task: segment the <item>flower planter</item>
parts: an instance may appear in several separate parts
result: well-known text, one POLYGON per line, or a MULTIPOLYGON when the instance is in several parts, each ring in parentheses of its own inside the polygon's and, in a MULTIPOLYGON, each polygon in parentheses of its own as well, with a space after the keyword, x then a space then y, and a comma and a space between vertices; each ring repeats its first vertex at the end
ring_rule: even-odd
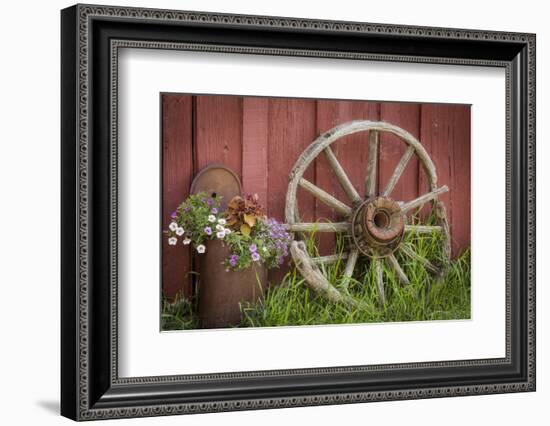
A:
POLYGON ((254 302, 261 298, 267 283, 267 275, 266 268, 260 265, 238 271, 227 270, 224 261, 231 253, 229 248, 216 240, 209 240, 206 245, 206 252, 200 256, 199 272, 200 272, 198 297, 201 328, 219 328, 239 325, 241 319, 240 302, 254 302))

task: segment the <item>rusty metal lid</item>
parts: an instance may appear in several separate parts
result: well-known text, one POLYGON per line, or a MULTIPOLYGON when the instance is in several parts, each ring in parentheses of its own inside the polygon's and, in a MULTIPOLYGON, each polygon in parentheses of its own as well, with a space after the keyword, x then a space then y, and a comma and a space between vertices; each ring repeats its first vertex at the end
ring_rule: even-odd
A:
POLYGON ((229 168, 219 164, 211 164, 200 171, 193 180, 190 191, 191 195, 201 192, 205 192, 213 197, 222 197, 221 208, 225 209, 230 200, 235 196, 242 194, 242 188, 240 180, 236 173, 229 168))

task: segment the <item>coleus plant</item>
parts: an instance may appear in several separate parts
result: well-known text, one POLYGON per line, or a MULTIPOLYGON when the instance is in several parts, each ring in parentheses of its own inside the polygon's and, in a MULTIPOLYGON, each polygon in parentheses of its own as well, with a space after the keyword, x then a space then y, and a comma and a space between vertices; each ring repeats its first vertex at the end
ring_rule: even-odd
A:
POLYGON ((258 194, 253 194, 255 195, 236 196, 229 202, 227 210, 225 214, 228 226, 240 231, 243 235, 249 236, 260 219, 265 219, 265 215, 263 207, 260 204, 258 194))

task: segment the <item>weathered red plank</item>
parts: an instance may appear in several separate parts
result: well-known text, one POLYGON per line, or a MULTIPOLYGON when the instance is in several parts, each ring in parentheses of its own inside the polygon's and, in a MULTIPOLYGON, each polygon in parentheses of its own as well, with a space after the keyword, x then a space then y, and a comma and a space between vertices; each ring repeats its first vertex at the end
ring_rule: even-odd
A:
POLYGON ((195 167, 198 172, 209 164, 217 163, 222 164, 230 168, 240 177, 242 176, 242 106, 243 98, 234 96, 195 96, 195 136, 194 144, 195 154, 195 167))
POLYGON ((454 107, 453 122, 453 141, 451 155, 453 166, 452 186, 455 190, 452 196, 453 201, 452 204, 453 227, 452 234, 452 249, 454 254, 457 255, 464 249, 470 246, 471 240, 471 172, 470 168, 471 164, 471 110, 470 106, 458 105, 454 107))
MULTIPOLYGON (((450 191, 440 197, 446 207, 450 227, 452 247, 452 255, 455 256, 459 251, 469 246, 470 239, 470 131, 469 106, 459 105, 431 104, 422 104, 421 109, 421 140, 434 162, 438 176, 438 186, 447 185, 450 191)), ((420 187, 422 193, 428 190, 424 172, 420 173, 420 187)))
MULTIPOLYGON (((284 208, 289 174, 299 156, 315 138, 316 134, 315 118, 316 112, 315 101, 300 99, 285 99, 271 98, 269 102, 269 145, 268 149, 269 167, 268 186, 269 194, 268 209, 269 215, 284 221, 284 208)), ((304 220, 312 220, 315 213, 315 205, 313 197, 304 191, 299 190, 298 199, 300 214, 304 220)), ((314 183, 314 168, 310 167, 303 176, 314 183)))
MULTIPOLYGON (((316 135, 315 117, 316 113, 316 104, 314 100, 270 98, 269 102, 268 125, 269 133, 268 156, 269 161, 268 170, 268 194, 267 209, 269 215, 284 222, 284 212, 289 173, 299 156, 314 139, 316 135)), ((312 220, 315 215, 315 202, 312 196, 302 190, 298 190, 298 204, 302 220, 312 220)), ((269 277, 271 282, 278 283, 288 268, 285 267, 278 271, 272 271, 269 277)), ((305 172, 304 177, 312 182, 315 182, 313 165, 305 172)))
MULTIPOLYGON (((187 194, 194 173, 212 162, 227 165, 243 178, 243 191, 258 194, 269 215, 284 221, 284 207, 289 173, 297 158, 319 134, 339 124, 356 119, 383 120, 402 127, 420 139, 435 163, 439 176, 439 185, 447 184, 452 191, 442 198, 447 206, 452 235, 454 255, 470 244, 470 110, 468 106, 450 105, 429 105, 320 100, 249 98, 222 96, 199 96, 195 98, 194 124, 191 119, 193 102, 190 96, 166 95, 163 99, 163 227, 167 227, 170 213, 187 194)), ((368 133, 350 135, 332 145, 335 154, 359 192, 363 196, 368 152, 368 133)), ((189 296, 192 287, 187 274, 190 267, 190 254, 184 246, 169 247, 163 241, 163 289, 169 297, 182 290, 189 296)), ((379 157, 379 190, 383 189, 404 151, 404 144, 391 136, 381 136, 379 157)), ((305 174, 306 178, 344 202, 349 202, 324 157, 320 156, 305 174)), ((391 196, 400 199, 411 199, 423 192, 425 184, 424 174, 414 156, 391 196)), ((301 215, 304 220, 335 219, 334 211, 300 189, 298 197, 301 215)), ((320 241, 321 254, 332 252, 334 241, 330 236, 324 236, 320 241)), ((270 279, 276 283, 282 277, 282 273, 272 273, 270 279)))
MULTIPOLYGON (((179 204, 188 194, 193 175, 192 152, 192 96, 168 95, 162 95, 162 226, 164 230, 168 228, 171 214, 179 204)), ((188 273, 191 266, 191 257, 189 247, 181 244, 174 246, 168 246, 167 240, 163 235, 162 242, 162 286, 164 294, 171 299, 180 291, 187 297, 191 294, 192 286, 191 277, 188 273)))
MULTIPOLYGON (((411 133, 414 137, 419 138, 420 134, 420 105, 407 103, 388 103, 381 103, 380 117, 381 121, 393 124, 411 133)), ((394 172, 396 166, 408 147, 402 140, 391 134, 387 133, 382 133, 380 139, 379 162, 379 188, 382 192, 394 172)), ((402 175, 390 195, 393 199, 401 201, 408 201, 418 197, 418 159, 414 155, 409 161, 402 175)))
POLYGON ((261 204, 266 206, 268 199, 268 107, 268 102, 267 98, 245 97, 243 100, 243 119, 242 162, 242 181, 244 194, 258 194, 261 204))
MULTIPOLYGON (((370 102, 354 101, 318 100, 317 105, 317 130, 320 134, 338 125, 354 120, 379 120, 379 104, 370 102)), ((364 195, 365 188, 366 166, 368 158, 368 133, 364 132, 342 138, 331 145, 332 149, 349 178, 361 196, 364 195)), ((341 187, 336 178, 325 157, 322 155, 317 158, 315 166, 316 170, 316 184, 320 187, 340 200, 350 205, 351 201, 341 187)), ((332 209, 321 202, 316 201, 316 218, 320 221, 335 220, 339 217, 332 209)), ((324 255, 334 253, 334 236, 330 234, 318 235, 320 252, 324 255)))
MULTIPOLYGON (((450 111, 448 106, 443 104, 423 104, 421 107, 421 142, 430 156, 435 166, 438 178, 438 186, 445 185, 449 187, 450 191, 438 198, 445 204, 451 233, 451 239, 454 228, 452 225, 452 203, 451 194, 455 195, 451 183, 450 147, 449 132, 449 125, 450 111)), ((428 181, 424 170, 420 170, 419 177, 419 193, 423 194, 429 191, 428 181)), ((430 212, 426 207, 422 212, 423 216, 430 212)))

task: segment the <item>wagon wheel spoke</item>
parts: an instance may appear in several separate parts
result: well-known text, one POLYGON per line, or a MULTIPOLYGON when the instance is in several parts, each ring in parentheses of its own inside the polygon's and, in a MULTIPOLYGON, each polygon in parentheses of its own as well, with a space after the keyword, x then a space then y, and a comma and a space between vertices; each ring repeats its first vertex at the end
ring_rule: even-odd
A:
POLYGON ((321 134, 299 157, 289 176, 290 181, 286 197, 285 211, 286 229, 299 235, 316 232, 334 232, 350 238, 352 244, 347 253, 313 257, 309 255, 303 241, 292 241, 290 251, 295 263, 308 286, 331 302, 342 302, 354 309, 364 306, 358 296, 349 293, 348 289, 351 285, 354 269, 359 263, 358 257, 364 255, 369 259, 372 283, 378 293, 379 301, 382 306, 386 304, 385 283, 387 267, 397 277, 402 285, 410 283, 404 264, 409 259, 416 261, 428 271, 441 276, 447 270, 450 253, 448 247, 450 236, 446 213, 439 196, 448 190, 447 186, 436 187, 437 177, 435 167, 427 151, 415 137, 399 127, 386 122, 365 120, 355 120, 337 126, 321 134), (365 192, 361 193, 352 183, 331 145, 340 138, 363 131, 367 131, 368 156, 364 174, 365 192), (391 198, 413 156, 417 157, 426 173, 430 188, 428 192, 410 201, 398 201, 391 198), (297 189, 305 190, 344 218, 335 223, 313 223, 300 221, 297 201, 297 189), (380 168, 379 160, 380 142, 380 132, 389 132, 407 144, 387 183, 379 188, 380 168), (321 155, 326 156, 329 165, 346 195, 342 201, 304 178, 305 170, 321 155), (413 246, 402 241, 402 236, 434 233, 443 237, 444 245, 440 264, 419 254, 413 246), (436 222, 432 225, 418 223, 407 225, 407 217, 429 202, 433 204, 436 222), (326 265, 338 265, 341 285, 337 289, 326 275, 326 265), (392 232, 398 229, 398 238, 392 238, 392 232), (396 250, 402 250, 399 256, 396 250))
POLYGON ((329 145, 324 151, 326 157, 341 186, 353 203, 357 203, 362 201, 360 196, 342 167, 329 145))
POLYGON ((351 228, 351 224, 347 222, 338 222, 334 223, 330 222, 325 223, 324 222, 320 223, 298 223, 290 224, 285 226, 289 231, 294 232, 331 232, 342 233, 349 232, 351 228))
POLYGON ((443 227, 438 225, 430 226, 432 225, 405 225, 405 232, 412 233, 423 234, 428 233, 439 232, 439 233, 443 232, 443 227))
POLYGON ((429 261, 429 260, 422 256, 417 253, 408 246, 406 244, 402 244, 399 249, 408 256, 415 260, 419 262, 427 269, 434 273, 438 273, 439 269, 429 261))
POLYGON ((315 197, 330 207, 341 213, 346 216, 350 216, 352 213, 352 208, 345 204, 315 185, 303 178, 300 178, 299 184, 302 188, 309 192, 315 197))
POLYGON ((381 260, 377 258, 373 258, 372 260, 374 263, 376 284, 378 289, 379 295, 379 300, 381 305, 385 305, 385 294, 383 278, 383 274, 381 260))
POLYGON ((408 148, 401 158, 394 171, 391 177, 382 193, 382 196, 389 196, 402 174, 409 161, 413 155, 415 151, 414 147, 410 146, 408 148))
POLYGON ((402 269, 396 258, 394 254, 390 254, 386 259, 387 259, 389 265, 394 271, 398 277, 402 286, 411 284, 408 278, 402 269))
POLYGON ((354 271, 358 257, 359 253, 357 249, 352 249, 349 254, 343 276, 342 285, 347 291, 349 283, 354 271))
POLYGON ((401 212, 406 213, 421 206, 427 202, 436 198, 440 195, 448 191, 448 186, 444 185, 443 186, 421 196, 413 200, 406 202, 401 205, 401 212))
POLYGON ((347 259, 348 255, 347 253, 344 253, 340 255, 337 254, 324 256, 314 257, 311 258, 312 263, 317 264, 315 265, 325 264, 323 265, 333 264, 337 262, 341 259, 347 259))
POLYGON ((367 173, 365 184, 365 188, 366 196, 369 197, 375 195, 376 187, 377 165, 377 157, 379 141, 379 132, 375 130, 370 130, 369 133, 368 154, 367 173))

